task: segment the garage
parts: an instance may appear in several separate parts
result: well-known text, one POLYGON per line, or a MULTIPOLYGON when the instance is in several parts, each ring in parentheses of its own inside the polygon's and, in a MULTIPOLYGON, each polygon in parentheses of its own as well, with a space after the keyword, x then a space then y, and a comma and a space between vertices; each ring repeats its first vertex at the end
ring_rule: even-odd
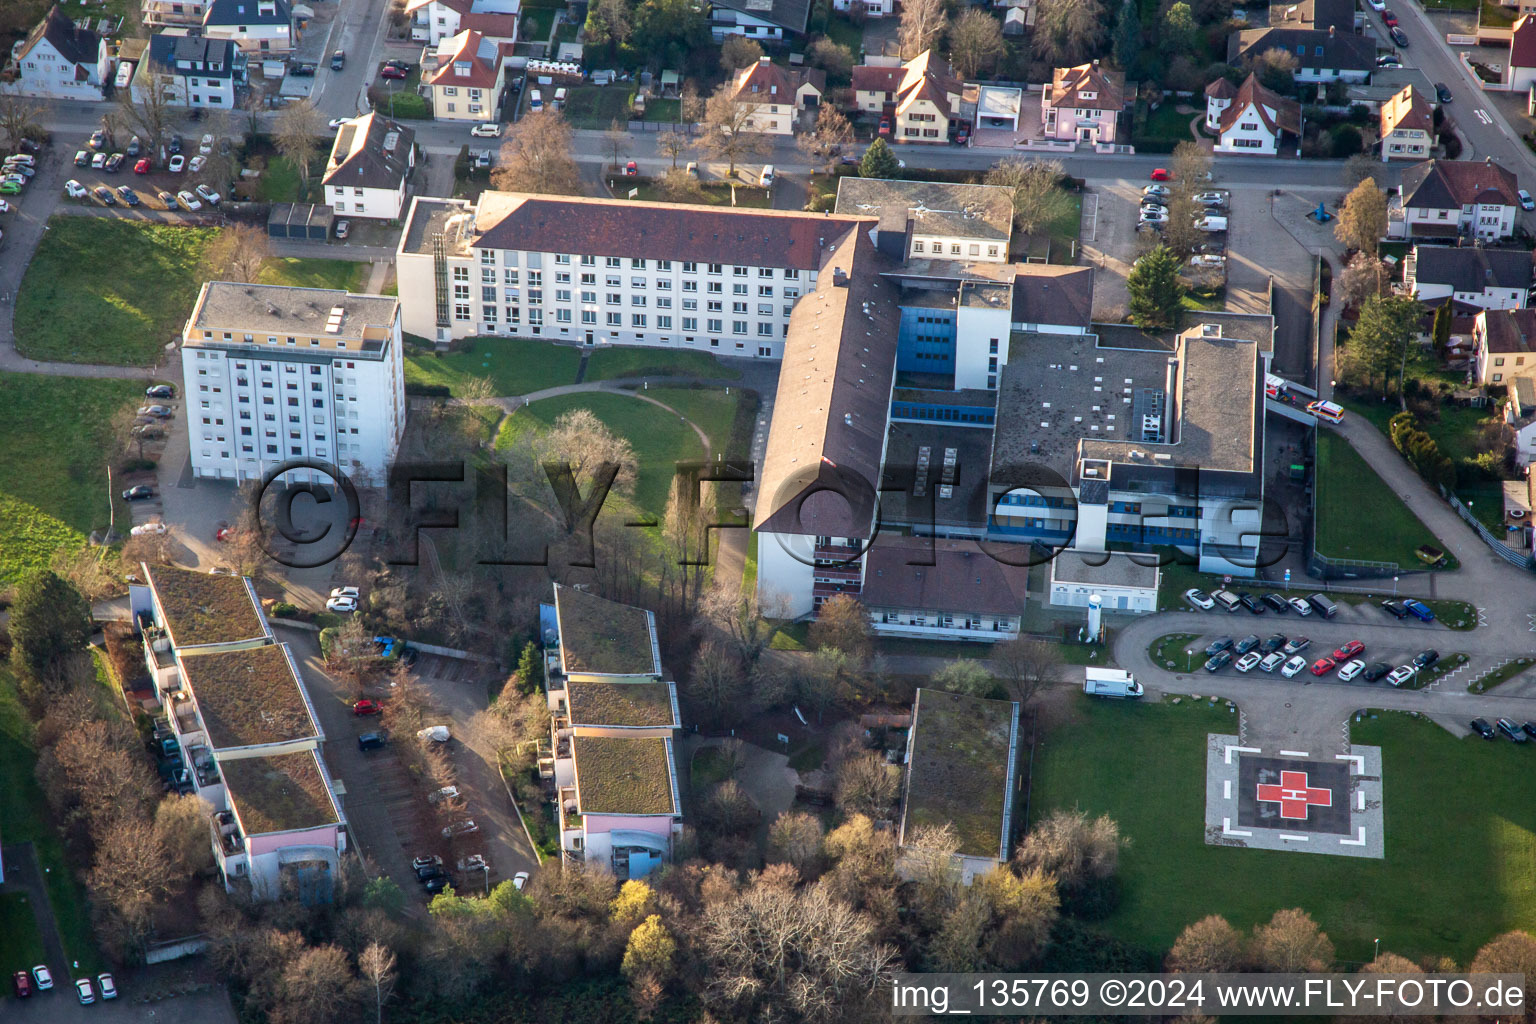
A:
POLYGON ((267 224, 269 238, 297 240, 325 241, 329 238, 335 218, 332 208, 327 205, 278 203, 272 206, 267 224))

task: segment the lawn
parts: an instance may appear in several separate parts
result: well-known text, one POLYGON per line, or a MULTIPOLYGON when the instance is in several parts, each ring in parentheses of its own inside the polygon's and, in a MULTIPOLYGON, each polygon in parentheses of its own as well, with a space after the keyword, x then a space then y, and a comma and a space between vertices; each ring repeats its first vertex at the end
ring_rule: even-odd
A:
POLYGON ((116 410, 142 392, 139 382, 0 373, 0 433, 7 441, 0 449, 0 586, 14 581, 23 570, 47 566, 57 547, 81 545, 92 528, 105 526, 108 518, 106 469, 109 421, 116 410))
POLYGON ((406 383, 447 385, 456 396, 465 382, 473 377, 490 377, 497 396, 515 396, 551 387, 575 383, 581 356, 576 349, 546 341, 515 338, 482 338, 475 341, 472 350, 446 353, 440 356, 435 354, 411 355, 405 359, 406 383))
POLYGON ((1347 441, 1330 431, 1317 431, 1317 521, 1315 525, 1316 550, 1330 558, 1393 562, 1404 568, 1418 568, 1421 564, 1413 550, 1421 544, 1435 545, 1437 540, 1347 441), (1370 515, 1361 515, 1361 509, 1370 509, 1370 515))
POLYGON ((1198 638, 1195 634, 1175 633, 1161 636, 1149 646, 1149 655, 1154 662, 1164 666, 1173 665, 1172 671, 1191 673, 1197 665, 1203 664, 1205 657, 1203 647, 1193 646, 1198 638))
POLYGON ((266 202, 303 202, 300 191, 301 185, 297 169, 291 160, 285 157, 278 156, 270 159, 259 180, 259 198, 266 202))
POLYGON ((1492 28, 1510 28, 1518 17, 1518 11, 1509 9, 1492 0, 1482 0, 1480 11, 1480 25, 1492 28))
POLYGON ((518 410, 503 421, 495 443, 502 449, 524 430, 548 428, 562 413, 579 408, 587 408, 617 435, 628 439, 635 450, 639 472, 633 500, 641 511, 660 517, 665 510, 678 460, 700 460, 704 454, 694 431, 671 414, 656 406, 625 395, 606 393, 583 393, 544 399, 518 410))
MULTIPOLYGON (((631 113, 631 98, 635 91, 629 83, 620 83, 608 86, 578 86, 568 88, 564 113, 566 121, 575 128, 608 129, 615 118, 626 123, 631 113)), ((552 101, 552 87, 543 89, 546 104, 552 101)), ((525 20, 537 12, 530 10, 525 15, 525 20)))
POLYGON ((1123 940, 1162 952, 1185 926, 1212 912, 1223 915, 1236 927, 1248 930, 1282 908, 1303 907, 1329 933, 1342 960, 1370 960, 1376 937, 1383 948, 1414 959, 1444 955, 1466 964, 1480 945, 1505 930, 1536 928, 1536 805, 1529 800, 1529 775, 1510 766, 1508 745, 1454 737, 1428 722, 1390 713, 1353 726, 1352 742, 1383 747, 1387 859, 1369 860, 1209 846, 1203 840, 1206 734, 1236 732, 1235 715, 1200 703, 1164 704, 1097 702, 1079 697, 1072 723, 1053 727, 1036 752, 1031 805, 1035 822, 1054 808, 1079 806, 1091 814, 1108 813, 1131 840, 1121 858, 1122 901, 1103 927, 1123 940))
POLYGON ((845 16, 835 12, 827 19, 826 34, 833 42, 849 47, 856 60, 863 51, 863 29, 845 16))
POLYGON ((1182 305, 1184 309, 1192 311, 1215 311, 1219 312, 1225 310, 1225 288, 1211 290, 1189 288, 1182 297, 1182 305))
POLYGON ((332 289, 361 292, 366 284, 370 268, 368 262, 314 258, 275 257, 265 262, 257 281, 263 284, 332 289))
MULTIPOLYGON (((33 730, 17 698, 11 677, 0 671, 0 778, 6 781, 0 788, 0 833, 9 844, 31 841, 44 868, 48 893, 68 957, 80 961, 82 975, 106 969, 93 937, 85 895, 64 855, 63 845, 51 822, 47 803, 32 774, 35 762, 33 730)), ((0 927, 0 950, 10 950, 11 930, 0 927)), ((23 933, 23 944, 28 947, 37 937, 23 933)), ((15 963, 7 954, 0 962, 15 963)))
POLYGON ((1137 150, 1152 153, 1171 153, 1177 143, 1191 139, 1189 124, 1195 115, 1191 113, 1179 113, 1174 102, 1165 102, 1145 116, 1144 125, 1137 130, 1134 141, 1137 150))
POLYGON ((46 958, 42 941, 38 932, 31 902, 24 893, 0 893, 0 964, 30 965, 44 962, 46 958))
MULTIPOLYGON (((687 202, 699 205, 735 206, 745 208, 771 209, 771 198, 767 190, 758 187, 738 184, 734 186, 735 200, 732 204, 733 186, 728 182, 706 182, 701 185, 702 195, 688 198, 687 202)), ((649 184, 633 186, 639 191, 635 200, 649 202, 669 202, 673 201, 659 189, 649 184)), ((628 191, 622 180, 616 180, 615 187, 621 197, 627 197, 628 191)))
POLYGON ((739 372, 724 365, 711 353, 622 346, 599 348, 589 357, 584 380, 588 382, 647 376, 672 376, 705 379, 738 379, 739 372))
POLYGON ((15 329, 19 353, 32 358, 68 362, 152 365, 159 361, 165 344, 178 335, 203 281, 198 269, 205 244, 218 232, 213 228, 189 228, 110 218, 54 216, 28 268, 16 298, 15 329))
POLYGON ((525 10, 517 37, 527 42, 547 42, 553 29, 553 23, 556 12, 550 8, 525 10))
POLYGON ((732 430, 740 401, 739 391, 728 395, 721 389, 652 388, 644 392, 646 396, 667 405, 696 425, 710 438, 712 449, 711 458, 715 454, 746 454, 729 452, 732 430))
POLYGON ((677 123, 681 122, 681 99, 649 99, 647 103, 643 120, 652 122, 677 123))

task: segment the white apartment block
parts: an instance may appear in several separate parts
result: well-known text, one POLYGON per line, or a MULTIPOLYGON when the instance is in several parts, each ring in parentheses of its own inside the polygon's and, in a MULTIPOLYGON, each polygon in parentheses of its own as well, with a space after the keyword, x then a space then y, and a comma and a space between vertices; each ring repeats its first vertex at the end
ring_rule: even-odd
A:
POLYGON ((795 304, 813 288, 829 247, 856 222, 851 218, 794 212, 750 210, 487 191, 476 201, 415 197, 396 254, 404 331, 445 344, 460 338, 499 335, 546 338, 592 345, 617 344, 697 349, 723 355, 778 359, 795 304))
POLYGON ((393 297, 354 294, 339 290, 217 282, 205 283, 183 331, 183 367, 191 461, 196 476, 241 481, 261 478, 270 468, 294 459, 319 459, 376 481, 383 480, 404 431, 405 411, 400 302, 393 297))

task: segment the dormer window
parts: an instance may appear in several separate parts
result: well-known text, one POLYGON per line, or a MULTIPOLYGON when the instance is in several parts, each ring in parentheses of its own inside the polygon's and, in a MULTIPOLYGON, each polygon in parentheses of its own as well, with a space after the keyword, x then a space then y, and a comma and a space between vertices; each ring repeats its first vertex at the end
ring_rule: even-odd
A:
POLYGON ((1096 99, 1096 92, 1090 91, 1084 91, 1079 93, 1082 100, 1092 100, 1096 99))
POLYGON ((461 61, 454 64, 454 69, 455 75, 467 77, 470 73, 470 66, 468 62, 461 61))

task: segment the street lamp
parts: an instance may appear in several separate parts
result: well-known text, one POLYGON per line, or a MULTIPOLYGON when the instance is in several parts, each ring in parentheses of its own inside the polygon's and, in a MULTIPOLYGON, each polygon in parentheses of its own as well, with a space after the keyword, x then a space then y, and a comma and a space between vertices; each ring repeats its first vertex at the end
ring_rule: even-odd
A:
POLYGON ((1379 959, 1379 948, 1380 938, 1373 939, 1375 946, 1373 959, 1379 959))
POLYGON ((1398 583, 1399 577, 1395 575, 1393 578, 1394 588, 1394 597, 1397 596, 1398 590, 1398 583))

